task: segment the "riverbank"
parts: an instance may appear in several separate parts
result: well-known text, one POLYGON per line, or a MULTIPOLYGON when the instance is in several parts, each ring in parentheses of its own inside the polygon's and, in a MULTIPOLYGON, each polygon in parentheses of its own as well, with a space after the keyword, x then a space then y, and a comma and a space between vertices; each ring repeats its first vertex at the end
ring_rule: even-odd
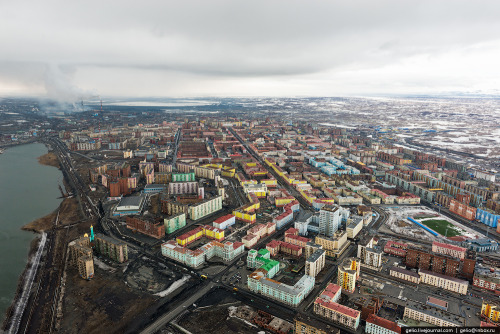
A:
POLYGON ((60 165, 59 160, 56 154, 50 151, 48 153, 41 156, 37 158, 38 162, 43 165, 50 166, 58 168, 60 168, 60 165))
MULTIPOLYGON (((58 225, 62 225, 76 222, 80 220, 80 211, 78 205, 78 201, 74 198, 65 198, 57 207, 54 211, 40 218, 34 220, 20 228, 21 230, 39 233, 52 229, 57 217, 58 225)), ((33 264, 34 257, 38 248, 40 236, 36 236, 29 244, 29 250, 25 268, 19 276, 17 282, 17 286, 14 297, 10 305, 5 312, 5 317, 1 328, 6 331, 10 326, 12 319, 14 309, 19 302, 24 289, 27 278, 27 274, 33 264)), ((48 153, 35 157, 40 165, 54 167, 59 169, 60 165, 57 155, 49 151, 48 153)), ((44 273, 44 268, 39 268, 35 274, 38 280, 44 273)), ((46 181, 42 189, 50 185, 46 181)), ((11 163, 15 164, 19 161, 17 159, 11 163)), ((57 198, 52 196, 57 194, 52 192, 51 198, 57 198)), ((10 148, 6 152, 13 153, 8 151, 14 148, 10 148)), ((32 199, 32 201, 37 199, 32 199)))

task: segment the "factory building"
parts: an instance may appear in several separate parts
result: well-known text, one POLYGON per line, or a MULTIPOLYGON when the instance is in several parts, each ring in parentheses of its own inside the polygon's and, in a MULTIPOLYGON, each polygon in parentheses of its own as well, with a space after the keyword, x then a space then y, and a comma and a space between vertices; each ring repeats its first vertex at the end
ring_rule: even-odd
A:
POLYGON ((359 279, 360 267, 360 263, 359 259, 355 258, 346 258, 338 267, 337 284, 342 287, 343 291, 351 293, 355 290, 357 280, 359 279))
POLYGON ((184 213, 179 213, 175 215, 164 219, 165 233, 168 234, 172 233, 177 230, 186 226, 186 214, 184 213))
POLYGON ((420 282, 422 283, 434 286, 450 291, 464 295, 466 295, 469 283, 468 281, 462 280, 444 275, 421 269, 419 270, 420 282))
POLYGON ((94 239, 96 252, 102 255, 117 262, 122 263, 128 260, 128 251, 127 244, 123 242, 109 237, 101 234, 96 234, 94 239))
POLYGON ((316 299, 314 303, 314 313, 335 323, 350 329, 356 331, 360 322, 360 312, 343 305, 336 302, 339 300, 342 287, 331 282, 327 287, 316 299))

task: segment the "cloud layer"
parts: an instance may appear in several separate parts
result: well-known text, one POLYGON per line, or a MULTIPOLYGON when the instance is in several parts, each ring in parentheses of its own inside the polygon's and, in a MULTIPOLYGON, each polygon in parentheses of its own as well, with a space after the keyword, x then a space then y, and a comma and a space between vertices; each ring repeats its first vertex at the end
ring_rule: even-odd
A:
POLYGON ((32 1, 0 2, 0 95, 15 94, 40 94, 67 100, 98 94, 114 96, 224 96, 273 95, 286 96, 309 95, 313 96, 424 93, 448 91, 474 91, 495 92, 499 90, 500 22, 500 3, 496 1, 471 2, 467 1, 292 1, 134 1, 106 2, 89 0, 76 2, 60 1, 32 1))

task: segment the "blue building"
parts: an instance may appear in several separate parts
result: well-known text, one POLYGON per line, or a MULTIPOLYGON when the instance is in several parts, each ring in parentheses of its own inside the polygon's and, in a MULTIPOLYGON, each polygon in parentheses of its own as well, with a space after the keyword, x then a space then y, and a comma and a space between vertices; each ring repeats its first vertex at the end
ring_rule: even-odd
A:
POLYGON ((150 184, 145 186, 144 191, 145 194, 159 193, 164 191, 165 189, 165 185, 163 184, 150 184))
POLYGON ((495 241, 490 239, 484 238, 480 238, 482 239, 469 239, 464 242, 464 246, 477 252, 484 252, 497 251, 498 249, 498 242, 495 241))
POLYGON ((500 214, 496 214, 493 212, 483 209, 478 208, 476 212, 476 219, 480 221, 484 224, 491 227, 496 228, 498 224, 498 220, 500 219, 500 214))

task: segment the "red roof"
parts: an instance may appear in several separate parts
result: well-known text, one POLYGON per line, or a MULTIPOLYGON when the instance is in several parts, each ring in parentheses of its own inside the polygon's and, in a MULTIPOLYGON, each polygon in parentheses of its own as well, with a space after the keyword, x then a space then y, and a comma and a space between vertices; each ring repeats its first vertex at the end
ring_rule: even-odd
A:
POLYGON ((304 242, 306 243, 311 241, 311 239, 304 237, 292 234, 288 234, 290 235, 286 235, 287 238, 294 239, 300 242, 304 242))
POLYGON ((229 214, 224 216, 223 216, 215 220, 214 223, 220 224, 236 216, 233 216, 235 215, 229 214))
POLYGON ((341 287, 338 285, 333 283, 329 283, 327 287, 325 289, 320 295, 320 297, 322 297, 325 299, 331 300, 335 295, 341 291, 341 287), (324 297, 328 297, 329 298, 324 298, 324 297))
POLYGON ((339 313, 343 314, 352 318, 356 318, 360 316, 360 312, 343 305, 339 304, 335 302, 327 302, 320 298, 316 298, 315 304, 319 304, 323 307, 327 308, 339 313))
POLYGON ((237 249, 242 246, 245 245, 241 242, 237 242, 237 241, 233 243, 233 249, 237 249))
POLYGON ((371 323, 376 325, 387 329, 397 333, 401 333, 401 328, 394 322, 380 317, 375 315, 376 314, 369 314, 369 315, 366 321, 367 323, 371 323))
POLYGON ((444 301, 431 296, 428 296, 427 303, 431 303, 435 305, 442 306, 440 307, 447 308, 448 306, 448 302, 444 301))
POLYGON ((466 248, 461 247, 449 244, 442 243, 440 242, 435 241, 433 242, 433 246, 435 246, 445 248, 452 250, 458 251, 461 252, 465 252, 466 250, 466 248))
POLYGON ((276 240, 273 240, 267 244, 266 247, 275 248, 280 246, 281 242, 276 240))

